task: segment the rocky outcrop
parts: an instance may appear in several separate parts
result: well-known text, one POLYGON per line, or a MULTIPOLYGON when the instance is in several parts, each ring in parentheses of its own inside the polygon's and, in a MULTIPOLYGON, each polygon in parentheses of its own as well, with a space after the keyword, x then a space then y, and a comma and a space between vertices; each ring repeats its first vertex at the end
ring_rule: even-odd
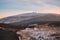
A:
POLYGON ((19 40, 18 35, 14 32, 6 30, 4 30, 0 29, 0 40, 19 40))

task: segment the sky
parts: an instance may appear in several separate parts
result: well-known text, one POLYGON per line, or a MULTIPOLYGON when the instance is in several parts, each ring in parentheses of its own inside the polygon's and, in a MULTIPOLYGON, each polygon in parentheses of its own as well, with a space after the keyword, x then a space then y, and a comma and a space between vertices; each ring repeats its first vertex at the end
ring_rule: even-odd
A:
POLYGON ((60 14, 60 0, 0 0, 0 18, 1 18, 14 15, 25 13, 32 12, 45 13, 53 13, 60 14))

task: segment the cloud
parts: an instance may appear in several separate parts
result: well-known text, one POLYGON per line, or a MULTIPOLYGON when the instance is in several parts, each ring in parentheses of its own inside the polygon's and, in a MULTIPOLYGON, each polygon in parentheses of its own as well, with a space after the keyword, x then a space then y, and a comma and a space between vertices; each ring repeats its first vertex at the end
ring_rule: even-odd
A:
POLYGON ((6 14, 6 16, 9 16, 19 14, 27 12, 30 12, 35 11, 33 12, 37 11, 35 12, 46 13, 56 13, 60 14, 60 1, 58 0, 0 0, 0 3, 5 5, 2 5, 2 8, 0 5, 0 14, 2 15, 6 14), (4 6, 4 7, 3 8, 3 6, 4 6), (1 11, 2 11, 2 12, 1 13, 1 11), (9 14, 10 14, 11 15, 9 15, 9 14))

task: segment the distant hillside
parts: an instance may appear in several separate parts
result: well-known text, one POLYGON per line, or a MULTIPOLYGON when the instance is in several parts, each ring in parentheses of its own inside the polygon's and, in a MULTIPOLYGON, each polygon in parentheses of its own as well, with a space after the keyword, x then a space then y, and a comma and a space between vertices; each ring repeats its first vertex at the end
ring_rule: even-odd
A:
POLYGON ((1 19, 0 18, 0 23, 13 24, 27 24, 34 23, 38 23, 39 22, 40 23, 50 21, 60 21, 60 15, 56 14, 49 13, 47 14, 48 13, 45 14, 32 12, 33 13, 28 13, 17 15, 8 17, 1 19))

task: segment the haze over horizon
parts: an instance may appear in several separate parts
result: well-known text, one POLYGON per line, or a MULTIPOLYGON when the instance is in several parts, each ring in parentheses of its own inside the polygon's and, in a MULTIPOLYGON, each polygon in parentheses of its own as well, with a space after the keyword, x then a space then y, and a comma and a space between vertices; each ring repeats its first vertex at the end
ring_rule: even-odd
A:
POLYGON ((53 13, 60 14, 60 0, 0 0, 0 18, 1 18, 9 16, 16 15, 24 13, 34 12, 43 13, 53 13))

